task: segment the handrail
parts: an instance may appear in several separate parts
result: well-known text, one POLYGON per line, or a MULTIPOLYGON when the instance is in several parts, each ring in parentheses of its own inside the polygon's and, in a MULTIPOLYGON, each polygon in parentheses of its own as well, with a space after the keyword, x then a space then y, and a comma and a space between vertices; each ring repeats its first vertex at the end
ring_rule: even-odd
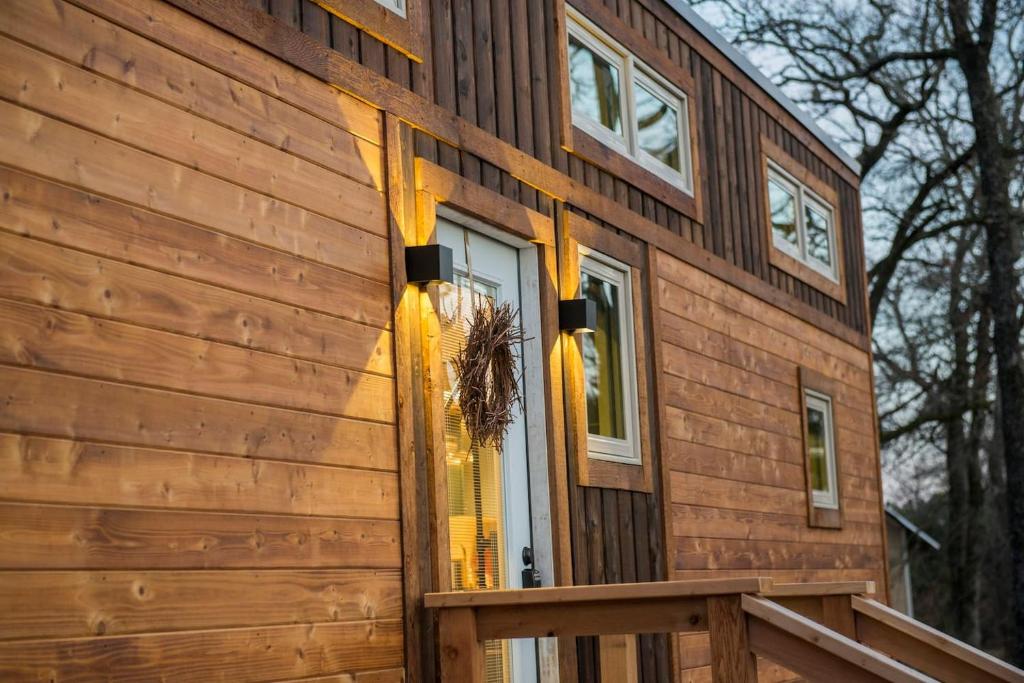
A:
POLYGON ((852 606, 855 616, 857 638, 866 645, 943 681, 981 681, 1024 683, 1024 671, 1019 669, 873 600, 852 596, 852 606))
POLYGON ((772 587, 766 591, 762 591, 761 594, 771 598, 784 597, 820 597, 838 595, 855 595, 874 594, 876 590, 875 581, 846 581, 844 582, 797 583, 773 583, 772 587))
POLYGON ((596 602, 718 595, 751 592, 770 592, 774 585, 772 579, 765 577, 745 577, 739 578, 665 581, 533 588, 526 590, 490 590, 429 593, 424 596, 424 605, 429 608, 517 606, 582 602, 596 602))
MULTIPOLYGON (((740 648, 728 626, 742 619, 739 594, 771 590, 772 580, 762 577, 680 581, 506 590, 474 591, 426 594, 424 606, 438 610, 441 676, 444 683, 478 683, 483 680, 483 644, 485 640, 527 637, 580 636, 673 632, 711 632, 713 645, 721 649, 723 662, 740 648)), ((733 681, 737 678, 719 675, 715 681, 733 681)))
POLYGON ((808 584, 775 584, 767 577, 740 578, 440 593, 426 594, 424 606, 437 610, 440 641, 441 679, 447 683, 483 681, 483 643, 487 640, 527 637, 604 636, 620 634, 710 632, 712 678, 715 683, 757 683, 756 654, 811 680, 913 683, 932 680, 1024 682, 1023 672, 863 596, 875 592, 873 581, 808 584))
POLYGON ((813 680, 872 681, 888 681, 894 683, 917 683, 934 680, 855 641, 820 625, 816 622, 769 600, 749 595, 742 595, 742 607, 747 616, 748 637, 751 651, 773 661, 800 675, 813 680))

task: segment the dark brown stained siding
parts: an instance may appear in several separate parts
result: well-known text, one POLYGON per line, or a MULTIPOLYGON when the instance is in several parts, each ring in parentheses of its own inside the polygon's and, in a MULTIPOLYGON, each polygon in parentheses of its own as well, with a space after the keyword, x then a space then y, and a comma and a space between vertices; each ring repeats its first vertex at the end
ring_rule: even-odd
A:
MULTIPOLYGON (((553 36, 553 3, 539 0, 428 0, 432 51, 420 65, 306 0, 254 0, 255 4, 351 58, 458 115, 661 226, 702 247, 860 333, 866 333, 860 224, 855 190, 759 105, 760 91, 753 97, 725 76, 680 37, 685 22, 652 0, 605 1, 610 11, 692 75, 696 84, 695 105, 699 114, 700 157, 705 223, 699 224, 641 190, 561 148, 556 105, 559 82, 549 46, 561 37, 553 36), (769 264, 763 222, 759 138, 766 135, 838 192, 845 253, 847 300, 846 307, 769 264)), ((456 171, 486 184, 498 178, 497 171, 471 158, 461 158, 456 171)), ((439 160, 451 162, 459 154, 443 149, 439 160)), ((430 157, 422 135, 416 153, 430 157)))

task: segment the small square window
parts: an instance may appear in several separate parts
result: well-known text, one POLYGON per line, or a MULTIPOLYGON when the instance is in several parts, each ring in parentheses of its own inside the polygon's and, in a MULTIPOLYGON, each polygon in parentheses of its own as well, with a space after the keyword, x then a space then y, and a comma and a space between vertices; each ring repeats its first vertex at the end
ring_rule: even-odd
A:
POLYGON ((598 314, 596 330, 582 336, 582 348, 589 456, 595 458, 640 465, 640 452, 638 438, 637 390, 631 282, 629 267, 605 256, 580 248, 580 287, 582 296, 595 302, 598 314))
POLYGON ((805 402, 806 406, 805 434, 807 455, 809 466, 810 485, 814 507, 837 509, 839 504, 836 480, 836 464, 833 425, 832 403, 829 397, 806 390, 805 402))
POLYGON ((767 187, 769 215, 773 243, 776 248, 797 259, 835 283, 839 281, 836 263, 835 232, 832 208, 809 189, 773 163, 769 162, 767 166, 767 187))

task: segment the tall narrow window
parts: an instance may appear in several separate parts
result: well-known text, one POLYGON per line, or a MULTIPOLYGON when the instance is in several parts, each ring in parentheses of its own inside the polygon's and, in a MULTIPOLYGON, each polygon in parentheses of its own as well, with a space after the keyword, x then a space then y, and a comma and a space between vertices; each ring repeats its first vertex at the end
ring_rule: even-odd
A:
POLYGON ((580 248, 580 284, 582 296, 595 302, 598 314, 596 330, 582 337, 582 351, 584 366, 584 381, 589 455, 594 458, 640 464, 640 452, 638 439, 636 362, 635 358, 631 282, 628 267, 608 257, 580 248))
POLYGON ((834 509, 838 507, 838 497, 833 422, 832 403, 830 398, 816 392, 806 391, 805 399, 806 413, 805 419, 806 431, 805 437, 810 483, 814 506, 834 509))
POLYGON ((693 194, 687 97, 628 52, 572 8, 567 8, 568 26, 567 47, 569 94, 573 124, 601 142, 625 154, 635 162, 688 193, 693 194))
POLYGON ((838 282, 838 270, 836 266, 836 245, 833 208, 809 189, 773 163, 767 165, 767 187, 771 229, 774 246, 809 266, 834 282, 838 282))

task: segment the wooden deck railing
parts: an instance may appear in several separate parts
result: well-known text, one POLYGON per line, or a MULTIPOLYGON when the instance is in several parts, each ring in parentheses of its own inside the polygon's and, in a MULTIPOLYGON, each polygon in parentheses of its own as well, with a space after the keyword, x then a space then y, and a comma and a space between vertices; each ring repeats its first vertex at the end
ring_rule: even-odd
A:
POLYGON ((617 634, 708 632, 710 636, 712 679, 715 683, 754 683, 757 679, 756 656, 764 657, 810 680, 851 681, 1008 681, 1024 683, 1024 673, 862 596, 875 591, 872 582, 813 584, 776 584, 764 577, 746 578, 427 594, 425 606, 438 610, 442 680, 448 683, 480 683, 484 675, 484 641, 528 637, 595 636, 617 634))

